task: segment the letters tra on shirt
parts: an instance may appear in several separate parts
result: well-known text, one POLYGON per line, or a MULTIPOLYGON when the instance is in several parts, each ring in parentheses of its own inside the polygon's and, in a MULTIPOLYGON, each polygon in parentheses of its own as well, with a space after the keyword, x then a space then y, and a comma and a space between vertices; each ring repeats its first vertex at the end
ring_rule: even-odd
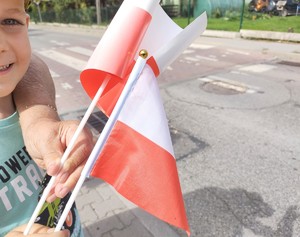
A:
POLYGON ((36 194, 40 188, 39 183, 41 179, 41 173, 39 169, 36 165, 32 160, 25 147, 15 152, 12 156, 8 157, 4 160, 0 160, 0 210, 8 212, 14 208, 14 205, 19 205, 29 199, 32 199, 33 195, 36 196, 36 194))

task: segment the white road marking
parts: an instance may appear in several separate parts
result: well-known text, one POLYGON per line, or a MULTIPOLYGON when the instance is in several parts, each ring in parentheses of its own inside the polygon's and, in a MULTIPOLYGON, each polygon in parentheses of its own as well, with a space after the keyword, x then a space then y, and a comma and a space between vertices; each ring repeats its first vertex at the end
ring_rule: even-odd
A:
POLYGON ((56 78, 60 77, 60 75, 52 70, 50 68, 50 73, 52 77, 52 78, 56 78))
POLYGON ((249 53, 244 51, 232 49, 227 49, 227 51, 234 53, 240 54, 243 55, 249 55, 249 53))
POLYGON ((190 54, 195 52, 195 50, 191 50, 187 49, 188 50, 184 50, 182 54, 190 54))
POLYGON ((94 50, 92 50, 85 48, 77 46, 73 46, 75 47, 68 47, 67 50, 77 53, 90 57, 92 55, 93 51, 94 50))
POLYGON ((55 40, 51 40, 50 42, 58 46, 66 46, 71 45, 69 43, 65 42, 60 42, 55 40))
POLYGON ((201 60, 195 57, 184 57, 185 60, 192 62, 198 62, 201 60))
POLYGON ((249 72, 260 73, 266 72, 276 68, 276 66, 264 64, 255 64, 257 65, 252 65, 239 68, 238 70, 243 71, 249 72))
POLYGON ((206 60, 215 62, 220 61, 218 59, 209 57, 199 56, 201 55, 196 55, 196 58, 206 60))
POLYGON ((261 89, 255 86, 250 85, 236 81, 221 77, 217 76, 208 76, 210 77, 199 78, 200 81, 212 83, 212 84, 225 88, 230 89, 243 93, 253 94, 259 92, 257 91, 262 91, 261 89))
POLYGON ((190 45, 189 48, 198 49, 210 49, 215 47, 216 46, 201 44, 196 44, 194 43, 190 45))
POLYGON ((66 90, 73 89, 73 88, 70 84, 65 82, 66 83, 61 83, 62 88, 66 90))
POLYGON ((87 63, 87 61, 80 60, 62 53, 52 50, 47 50, 43 51, 39 51, 38 53, 57 62, 67 66, 74 69, 78 71, 82 71, 85 67, 87 63))

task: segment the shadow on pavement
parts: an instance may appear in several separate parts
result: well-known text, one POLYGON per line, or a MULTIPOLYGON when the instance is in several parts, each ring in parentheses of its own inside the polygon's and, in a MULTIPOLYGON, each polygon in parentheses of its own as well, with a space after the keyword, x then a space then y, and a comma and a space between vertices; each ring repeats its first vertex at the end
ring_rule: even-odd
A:
POLYGON ((190 236, 205 237, 232 237, 245 236, 244 231, 257 235, 265 237, 292 237, 294 224, 297 219, 300 215, 297 210, 297 206, 290 206, 286 211, 284 215, 278 223, 272 223, 272 219, 268 221, 267 219, 273 216, 275 211, 269 204, 265 202, 261 196, 255 192, 251 192, 241 189, 225 189, 214 187, 208 187, 185 195, 185 202, 192 235, 190 236))

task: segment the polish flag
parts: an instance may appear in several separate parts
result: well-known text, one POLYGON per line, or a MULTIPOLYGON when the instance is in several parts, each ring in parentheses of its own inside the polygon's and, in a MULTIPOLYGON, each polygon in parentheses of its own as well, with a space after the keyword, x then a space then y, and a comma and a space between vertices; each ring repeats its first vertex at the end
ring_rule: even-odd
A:
POLYGON ((98 103, 98 107, 109 117, 129 76, 140 49, 146 49, 149 53, 150 57, 136 84, 132 90, 122 109, 115 125, 91 171, 91 176, 100 178, 113 186, 123 196, 144 210, 166 222, 190 233, 183 200, 168 124, 160 96, 157 80, 158 75, 172 62, 176 59, 189 44, 206 29, 206 17, 204 13, 183 30, 170 19, 159 5, 159 0, 125 0, 95 50, 88 63, 86 68, 81 74, 81 82, 89 96, 93 98, 104 80, 110 79, 98 103))
POLYGON ((155 75, 150 67, 146 66, 138 81, 126 102, 112 131, 103 149, 92 170, 91 175, 103 179, 114 187, 123 196, 140 207, 157 217, 173 225, 189 231, 177 170, 166 117, 163 108, 155 75))

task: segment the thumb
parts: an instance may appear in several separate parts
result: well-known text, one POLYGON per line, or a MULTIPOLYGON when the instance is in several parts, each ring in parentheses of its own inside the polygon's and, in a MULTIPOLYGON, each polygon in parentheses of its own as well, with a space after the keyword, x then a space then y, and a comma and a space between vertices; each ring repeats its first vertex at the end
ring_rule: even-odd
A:
POLYGON ((61 146, 61 143, 55 139, 51 141, 49 141, 49 143, 40 150, 41 154, 45 167, 46 171, 50 176, 54 176, 57 175, 61 168, 61 158, 63 154, 63 150, 61 146))

